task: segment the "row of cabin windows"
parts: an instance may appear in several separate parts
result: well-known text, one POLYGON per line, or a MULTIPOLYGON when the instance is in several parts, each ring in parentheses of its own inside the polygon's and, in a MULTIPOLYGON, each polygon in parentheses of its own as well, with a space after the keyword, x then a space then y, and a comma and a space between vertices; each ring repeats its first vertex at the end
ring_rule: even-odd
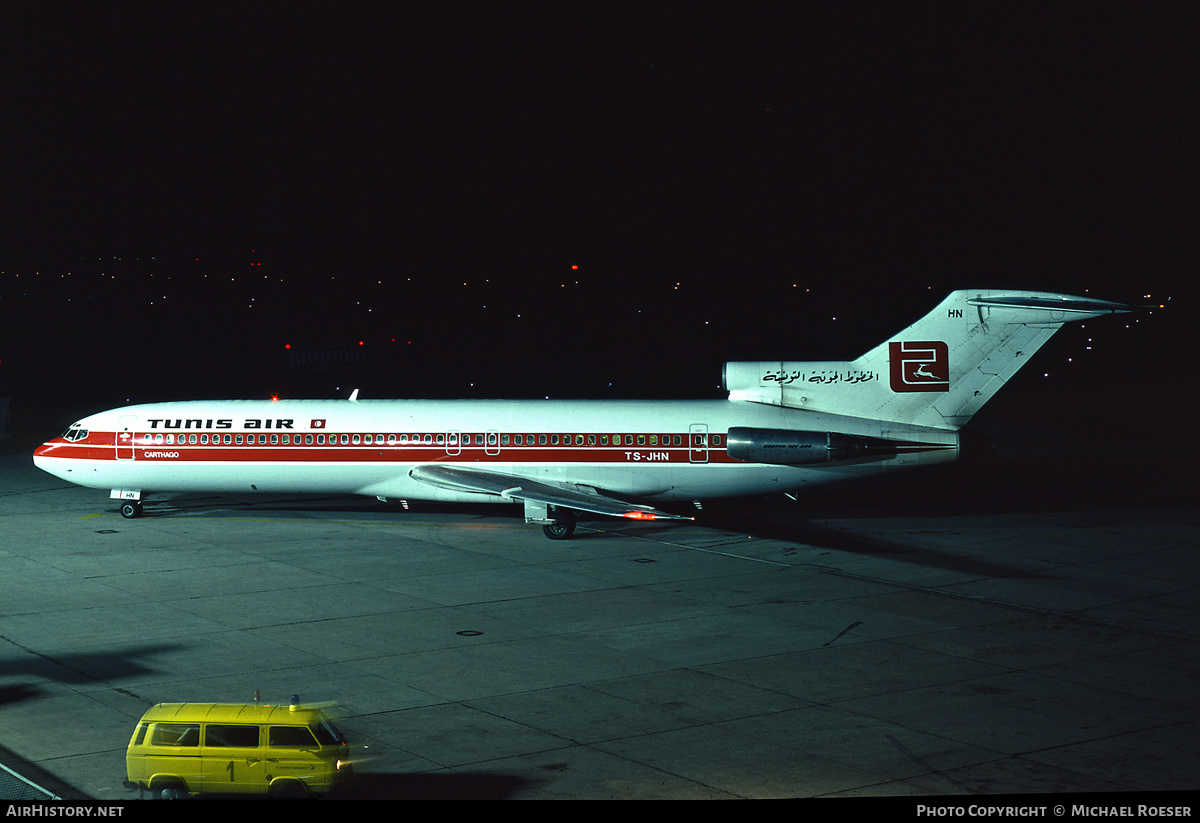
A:
MULTIPOLYGON (((207 747, 228 747, 257 748, 260 744, 260 730, 258 725, 224 724, 205 724, 203 745, 207 747)), ((200 724, 156 723, 150 736, 149 745, 163 746, 197 747, 201 742, 201 729, 200 724)), ((268 726, 267 745, 273 748, 318 748, 317 736, 325 737, 329 735, 314 735, 314 730, 304 726, 268 726)), ((142 745, 146 731, 146 724, 140 724, 134 745, 142 745)))
MULTIPOLYGON (((143 445, 390 445, 431 445, 468 446, 473 445, 486 446, 557 445, 620 446, 682 446, 685 438, 679 434, 612 434, 567 434, 500 434, 496 432, 465 434, 451 432, 434 434, 294 434, 200 434, 146 433, 143 438, 143 445)), ((692 434, 691 445, 695 447, 720 446, 721 435, 692 434)))

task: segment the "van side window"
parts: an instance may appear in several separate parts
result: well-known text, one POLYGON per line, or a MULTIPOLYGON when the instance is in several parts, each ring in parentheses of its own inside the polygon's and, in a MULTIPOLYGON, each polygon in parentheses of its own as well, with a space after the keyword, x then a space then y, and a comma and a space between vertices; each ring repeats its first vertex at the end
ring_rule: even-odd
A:
POLYGON ((200 725, 189 724, 157 723, 151 736, 151 745, 166 746, 185 746, 198 747, 200 739, 200 725))
POLYGON ((204 743, 206 747, 235 747, 256 748, 259 744, 259 731, 258 726, 250 725, 230 725, 208 724, 205 728, 204 743))
POLYGON ((269 746, 274 747, 301 748, 317 748, 317 742, 308 728, 301 726, 271 726, 269 730, 269 746))
POLYGON ((148 726, 148 724, 142 721, 138 726, 136 732, 136 736, 133 745, 139 746, 143 743, 148 726))

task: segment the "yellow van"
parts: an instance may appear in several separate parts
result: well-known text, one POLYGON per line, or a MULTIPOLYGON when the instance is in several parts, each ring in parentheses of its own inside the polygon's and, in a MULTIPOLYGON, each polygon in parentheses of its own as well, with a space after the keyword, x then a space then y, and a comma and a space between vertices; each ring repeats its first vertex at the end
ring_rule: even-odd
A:
POLYGON ((352 775, 346 740, 319 707, 299 705, 281 706, 248 704, 178 703, 154 705, 142 716, 130 740, 126 757, 127 787, 150 790, 155 796, 173 797, 193 793, 269 794, 291 798, 323 794, 352 775))

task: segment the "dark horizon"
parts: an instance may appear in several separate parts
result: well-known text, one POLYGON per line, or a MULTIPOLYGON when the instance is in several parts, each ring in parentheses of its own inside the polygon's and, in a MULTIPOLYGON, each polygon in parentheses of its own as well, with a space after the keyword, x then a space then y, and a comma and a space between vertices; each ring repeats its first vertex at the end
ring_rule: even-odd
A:
POLYGON ((780 16, 763 8, 731 15, 721 6, 644 10, 422 8, 383 13, 299 5, 287 15, 90 10, 50 27, 34 13, 7 57, 14 96, 5 136, 4 243, 0 248, 0 396, 53 404, 206 397, 330 396, 553 397, 719 397, 720 364, 728 359, 850 359, 922 314, 948 291, 967 287, 1037 289, 1143 304, 1172 301, 1126 334, 1123 324, 1099 324, 1093 344, 1066 331, 1042 355, 1057 377, 1154 381, 1197 371, 1184 352, 1190 324, 1180 318, 1195 300, 1195 10, 1185 5, 1148 8, 805 8, 780 16), (350 370, 300 372, 284 366, 284 347, 355 347, 370 353, 350 370))

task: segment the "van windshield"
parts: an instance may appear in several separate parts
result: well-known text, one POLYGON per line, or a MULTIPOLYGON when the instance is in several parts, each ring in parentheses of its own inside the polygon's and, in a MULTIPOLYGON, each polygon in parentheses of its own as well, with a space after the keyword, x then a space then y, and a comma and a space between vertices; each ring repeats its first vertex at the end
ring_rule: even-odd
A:
POLYGON ((312 726, 311 729, 322 746, 344 744, 344 738, 341 732, 328 721, 320 721, 312 726))

